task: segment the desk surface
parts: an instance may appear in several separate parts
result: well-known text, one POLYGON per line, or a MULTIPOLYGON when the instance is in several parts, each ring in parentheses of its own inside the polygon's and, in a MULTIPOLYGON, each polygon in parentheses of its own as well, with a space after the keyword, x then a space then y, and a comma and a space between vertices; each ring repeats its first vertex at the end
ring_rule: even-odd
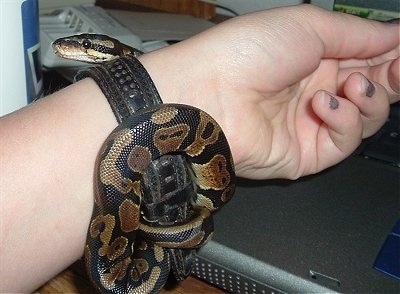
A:
MULTIPOLYGON (((39 294, 62 293, 94 293, 96 292, 89 281, 82 261, 78 261, 56 277, 49 281, 35 292, 39 294)), ((160 293, 165 294, 176 294, 199 293, 209 293, 218 294, 227 293, 222 290, 214 287, 194 277, 189 277, 184 281, 173 285, 167 284, 160 293)))

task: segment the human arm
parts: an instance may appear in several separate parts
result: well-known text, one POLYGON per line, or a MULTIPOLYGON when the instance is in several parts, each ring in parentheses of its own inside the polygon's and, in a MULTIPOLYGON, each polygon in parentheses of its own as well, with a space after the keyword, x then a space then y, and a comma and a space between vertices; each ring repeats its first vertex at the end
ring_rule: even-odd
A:
MULTIPOLYGON (((384 123, 390 102, 399 100, 399 27, 369 22, 354 17, 328 12, 309 6, 266 11, 234 19, 179 44, 142 56, 141 60, 151 75, 165 103, 176 102, 194 105, 210 113, 222 126, 232 148, 238 175, 253 178, 294 178, 319 171, 340 161, 351 153, 363 137, 370 135, 384 123), (359 74, 348 77, 352 72, 362 72, 374 83, 375 93, 368 98, 359 74), (328 91, 338 100, 340 106, 335 109, 328 107, 332 97, 321 95, 320 89, 328 91)), ((92 208, 94 162, 103 141, 117 124, 104 96, 92 80, 87 79, 52 95, 17 112, 0 119, 0 136, 2 144, 0 155, 1 174, 0 235, 0 291, 31 291, 71 263, 82 255, 92 208)))

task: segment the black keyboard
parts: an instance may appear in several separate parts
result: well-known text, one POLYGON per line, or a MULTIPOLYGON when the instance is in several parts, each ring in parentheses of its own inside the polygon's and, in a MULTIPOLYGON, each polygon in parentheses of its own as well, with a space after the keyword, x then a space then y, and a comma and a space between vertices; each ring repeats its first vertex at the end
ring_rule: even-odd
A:
POLYGON ((371 137, 364 140, 363 141, 355 153, 365 157, 366 158, 380 160, 398 167, 400 167, 400 101, 391 106, 389 117, 384 125, 376 134, 371 137))

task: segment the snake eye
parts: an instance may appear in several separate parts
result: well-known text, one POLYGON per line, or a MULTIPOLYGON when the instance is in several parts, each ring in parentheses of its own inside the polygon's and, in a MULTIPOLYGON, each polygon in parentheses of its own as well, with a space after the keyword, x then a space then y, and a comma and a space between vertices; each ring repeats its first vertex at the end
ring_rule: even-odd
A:
POLYGON ((84 39, 82 43, 82 45, 85 49, 89 49, 91 46, 91 41, 87 39, 84 39))

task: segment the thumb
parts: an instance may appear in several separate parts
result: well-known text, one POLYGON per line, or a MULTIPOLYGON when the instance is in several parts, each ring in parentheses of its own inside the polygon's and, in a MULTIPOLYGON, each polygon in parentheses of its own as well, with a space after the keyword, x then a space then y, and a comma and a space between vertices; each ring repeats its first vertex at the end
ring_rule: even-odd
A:
POLYGON ((324 52, 323 57, 348 58, 368 58, 380 55, 398 46, 400 38, 399 29, 398 25, 384 23, 376 21, 364 19, 353 15, 337 12, 330 12, 311 5, 307 7, 309 10, 307 14, 307 22, 316 32, 323 44, 324 52))

